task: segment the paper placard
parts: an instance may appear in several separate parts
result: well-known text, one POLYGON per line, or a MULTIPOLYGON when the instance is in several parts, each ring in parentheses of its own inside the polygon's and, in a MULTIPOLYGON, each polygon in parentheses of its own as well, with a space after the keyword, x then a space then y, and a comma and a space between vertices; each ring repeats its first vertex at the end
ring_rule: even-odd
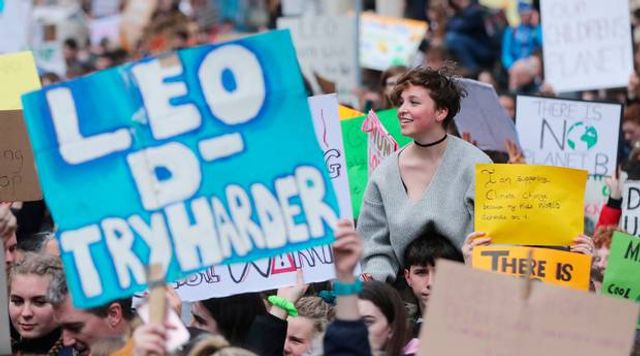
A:
POLYGON ((616 231, 613 236, 608 258, 607 266, 605 270, 602 288, 602 293, 619 297, 633 301, 640 302, 640 263, 640 238, 616 231))
POLYGON ((619 223, 619 227, 624 231, 635 236, 640 236, 640 181, 634 180, 625 180, 622 189, 622 214, 619 223))
POLYGON ((418 355, 513 355, 528 356, 549 355, 578 356, 628 356, 631 352, 635 331, 635 325, 640 306, 629 302, 542 283, 532 283, 528 297, 524 298, 525 281, 493 273, 471 269, 463 265, 441 259, 436 265, 436 274, 420 337, 420 347, 418 355))
POLYGON ((338 100, 335 94, 312 96, 308 100, 313 121, 316 138, 320 146, 324 153, 325 164, 335 190, 340 210, 340 217, 353 220, 352 203, 351 204, 349 185, 340 119, 338 115, 338 100))
POLYGON ((33 145, 41 183, 59 231, 57 236, 74 305, 83 308, 100 305, 109 300, 129 296, 146 287, 145 265, 156 263, 166 267, 166 281, 174 281, 214 265, 247 262, 333 242, 332 228, 338 219, 338 205, 321 149, 317 142, 300 73, 289 70, 296 67, 295 54, 288 31, 274 31, 227 43, 180 50, 173 64, 162 66, 158 57, 151 57, 71 81, 60 83, 23 97, 27 124, 33 145))
POLYGON ((427 29, 427 23, 420 21, 384 16, 366 12, 360 16, 360 63, 362 67, 380 71, 383 71, 394 65, 400 65, 411 66, 411 60, 413 55, 415 55, 420 43, 424 37, 427 29))
POLYGON ((10 53, 27 50, 28 46, 29 27, 33 1, 31 0, 2 0, 0 3, 0 34, 2 34, 2 41, 0 41, 0 53, 10 53))
POLYGON ((461 103, 461 111, 454 117, 454 121, 459 133, 467 132, 471 135, 472 139, 477 142, 476 146, 483 150, 491 150, 495 151, 506 152, 506 139, 510 140, 518 145, 518 139, 515 128, 514 122, 510 119, 500 103, 494 88, 491 85, 470 79, 458 79, 467 92, 467 96, 462 98, 461 103))
POLYGON ((516 107, 516 128, 527 163, 551 165, 588 170, 590 175, 612 176, 615 172, 618 149, 619 131, 622 109, 622 105, 617 104, 525 96, 518 96, 516 107))
POLYGON ((528 252, 532 250, 532 259, 531 278, 549 283, 587 291, 589 287, 590 279, 591 256, 559 250, 544 248, 536 248, 517 246, 478 246, 473 249, 472 264, 474 268, 515 276, 528 276, 528 252))
POLYGON ((583 232, 584 222, 584 195, 587 176, 587 171, 548 166, 512 164, 477 164, 475 171, 476 180, 474 225, 476 231, 486 232, 495 244, 538 245, 570 245, 573 239, 583 232))
POLYGON ((362 125, 362 131, 368 134, 367 146, 368 156, 368 175, 370 176, 384 158, 390 155, 394 152, 398 150, 399 146, 395 139, 389 133, 374 111, 371 109, 362 125))
POLYGON ((278 18, 276 26, 280 29, 289 29, 293 38, 298 60, 305 77, 311 84, 316 92, 321 92, 318 77, 336 84, 336 90, 340 99, 351 96, 357 82, 356 53, 354 46, 356 38, 355 24, 351 16, 337 16, 306 16, 295 18, 278 18))
POLYGON ((0 56, 0 201, 29 201, 40 200, 42 197, 36 172, 32 150, 23 119, 22 105, 20 98, 22 94, 40 88, 40 83, 32 52, 21 52, 0 56))
POLYGON ((606 183, 605 177, 599 176, 589 175, 586 186, 585 195, 585 234, 589 236, 593 236, 602 208, 607 203, 610 191, 606 183))
POLYGON ((545 81, 551 85, 556 92, 562 92, 619 87, 626 87, 633 70, 633 54, 628 0, 595 1, 575 0, 545 0, 540 2, 543 40, 543 57, 545 81))

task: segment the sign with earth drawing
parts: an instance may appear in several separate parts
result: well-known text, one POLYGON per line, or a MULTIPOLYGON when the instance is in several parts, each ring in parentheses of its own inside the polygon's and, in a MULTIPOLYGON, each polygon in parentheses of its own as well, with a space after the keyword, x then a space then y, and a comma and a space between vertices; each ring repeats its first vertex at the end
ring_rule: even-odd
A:
POLYGON ((619 135, 619 131, 622 109, 620 104, 571 100, 526 96, 517 96, 516 127, 524 154, 527 162, 531 164, 551 165, 588 170, 590 175, 610 176, 615 172, 619 135))

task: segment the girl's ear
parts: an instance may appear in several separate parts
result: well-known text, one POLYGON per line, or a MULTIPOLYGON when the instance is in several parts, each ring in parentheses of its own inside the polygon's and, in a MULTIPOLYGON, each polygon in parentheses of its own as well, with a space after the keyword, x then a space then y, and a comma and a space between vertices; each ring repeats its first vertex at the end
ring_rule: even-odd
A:
POLYGON ((436 117, 436 121, 440 123, 442 123, 446 118, 448 114, 448 108, 439 108, 441 109, 436 109, 436 113, 435 111, 436 117))

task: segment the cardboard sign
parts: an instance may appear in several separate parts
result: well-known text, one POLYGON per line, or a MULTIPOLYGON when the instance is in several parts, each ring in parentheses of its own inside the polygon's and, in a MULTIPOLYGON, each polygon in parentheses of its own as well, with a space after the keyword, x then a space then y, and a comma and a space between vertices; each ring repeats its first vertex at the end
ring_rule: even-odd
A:
POLYGON ((548 166, 512 164, 477 164, 475 171, 476 180, 474 225, 476 231, 482 231, 492 237, 492 244, 502 244, 554 246, 569 245, 573 239, 583 232, 584 220, 584 192, 587 176, 587 171, 548 166))
POLYGON ((298 59, 305 77, 314 88, 314 92, 319 92, 318 76, 335 83, 339 98, 350 96, 357 83, 356 52, 354 45, 356 38, 355 24, 351 16, 306 16, 297 18, 277 18, 277 28, 290 29, 294 42, 298 59))
POLYGON ((8 307, 4 307, 9 305, 8 294, 7 276, 5 262, 4 257, 5 259, 4 253, 0 253, 0 305, 4 306, 0 310, 0 354, 5 355, 12 355, 10 333, 10 321, 8 313, 8 307))
POLYGON ((622 111, 622 106, 617 104, 523 96, 518 96, 516 107, 516 128, 527 163, 551 165, 588 170, 589 174, 605 176, 610 176, 615 173, 618 148, 619 130, 622 111))
POLYGON ((25 93, 40 88, 40 82, 31 51, 0 56, 0 201, 34 201, 42 198, 31 147, 23 119, 22 106, 20 100, 20 96, 25 93))
POLYGON ((531 278, 549 283, 586 291, 589 290, 591 261, 591 256, 559 250, 544 248, 534 248, 519 246, 492 246, 477 246, 473 250, 472 266, 475 268, 515 276, 527 276, 531 270, 531 278), (531 268, 528 268, 528 253, 532 249, 532 261, 531 268))
POLYGON ((420 21, 377 15, 373 13, 363 13, 360 17, 360 63, 362 67, 382 71, 394 65, 400 65, 411 66, 411 60, 426 32, 428 23, 420 21))
POLYGON ((606 183, 605 177, 599 176, 589 175, 587 181, 585 193, 585 207, 584 211, 585 213, 585 234, 589 236, 593 236, 601 211, 605 204, 607 203, 610 191, 606 183))
POLYGON ((571 0, 545 0, 540 2, 542 25, 545 81, 550 84, 556 92, 562 92, 619 87, 626 87, 633 70, 633 57, 630 19, 629 0, 597 1, 571 0))
POLYGON ((337 196, 340 213, 340 217, 353 220, 346 161, 344 151, 342 131, 338 114, 338 102, 335 94, 330 94, 310 97, 308 100, 313 121, 316 138, 324 154, 325 165, 337 196))
POLYGON ((0 3, 0 34, 2 34, 2 41, 0 41, 0 53, 10 53, 27 50, 28 48, 29 25, 31 21, 32 0, 2 0, 0 3))
POLYGON ((285 31, 276 31, 224 44, 185 49, 161 58, 153 57, 47 88, 23 97, 27 122, 45 195, 59 229, 58 237, 63 261, 74 303, 78 307, 91 307, 115 298, 125 297, 145 288, 145 266, 156 263, 165 267, 167 281, 176 280, 213 265, 251 261, 332 242, 332 229, 338 217, 338 205, 320 148, 315 137, 301 77, 295 72, 296 58, 289 34, 285 31))
POLYGON ((625 180, 623 184, 622 193, 623 193, 622 214, 619 223, 619 227, 624 231, 635 236, 640 236, 640 181, 629 180, 625 180))
POLYGON ((640 271, 640 238, 616 231, 613 236, 609 254, 607 267, 605 271, 602 289, 603 294, 607 294, 616 296, 631 300, 631 301, 640 302, 640 278, 638 278, 640 271))
POLYGON ((374 111, 371 109, 362 126, 362 131, 368 134, 367 146, 368 156, 368 175, 370 176, 384 158, 395 152, 399 148, 398 144, 386 129, 374 111))
POLYGON ((467 90, 467 96, 461 99, 461 110, 454 118, 454 122, 457 128, 460 133, 466 132, 470 133, 471 137, 477 142, 476 146, 483 150, 490 150, 506 152, 505 142, 508 139, 517 144, 518 140, 514 124, 500 104, 498 97, 493 86, 470 79, 459 79, 460 84, 467 90))
MULTIPOLYGON (((348 172, 350 190, 354 217, 358 217, 364 193, 368 180, 368 151, 367 146, 368 135, 362 131, 362 125, 367 116, 363 116, 358 118, 341 121, 348 172)), ((412 141, 410 138, 401 135, 400 127, 396 108, 377 112, 377 116, 384 126, 401 147, 412 141)))
POLYGON ((540 355, 591 356, 607 355, 618 356, 629 355, 632 347, 636 321, 640 306, 624 301, 542 283, 530 283, 530 289, 527 296, 525 281, 493 273, 471 269, 463 265, 441 259, 437 264, 435 278, 420 337, 420 349, 418 355, 509 355, 536 356, 540 355))

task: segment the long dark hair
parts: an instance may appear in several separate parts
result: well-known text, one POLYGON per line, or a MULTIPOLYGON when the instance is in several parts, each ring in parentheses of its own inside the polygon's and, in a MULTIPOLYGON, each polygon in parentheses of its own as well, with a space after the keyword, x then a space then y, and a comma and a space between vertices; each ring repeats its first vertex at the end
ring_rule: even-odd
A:
POLYGON ((247 293, 220 298, 212 298, 200 301, 202 305, 216 322, 220 333, 228 340, 230 344, 239 346, 244 345, 246 337, 252 323, 257 315, 263 315, 267 313, 265 305, 259 293, 247 293))
POLYGON ((397 291, 389 285, 383 282, 372 280, 363 284, 363 288, 359 295, 360 299, 369 301, 377 307, 385 317, 391 329, 391 337, 387 342, 384 351, 385 355, 390 356, 394 356, 402 354, 402 349, 408 341, 410 336, 410 330, 408 326, 408 317, 401 298, 397 291))

